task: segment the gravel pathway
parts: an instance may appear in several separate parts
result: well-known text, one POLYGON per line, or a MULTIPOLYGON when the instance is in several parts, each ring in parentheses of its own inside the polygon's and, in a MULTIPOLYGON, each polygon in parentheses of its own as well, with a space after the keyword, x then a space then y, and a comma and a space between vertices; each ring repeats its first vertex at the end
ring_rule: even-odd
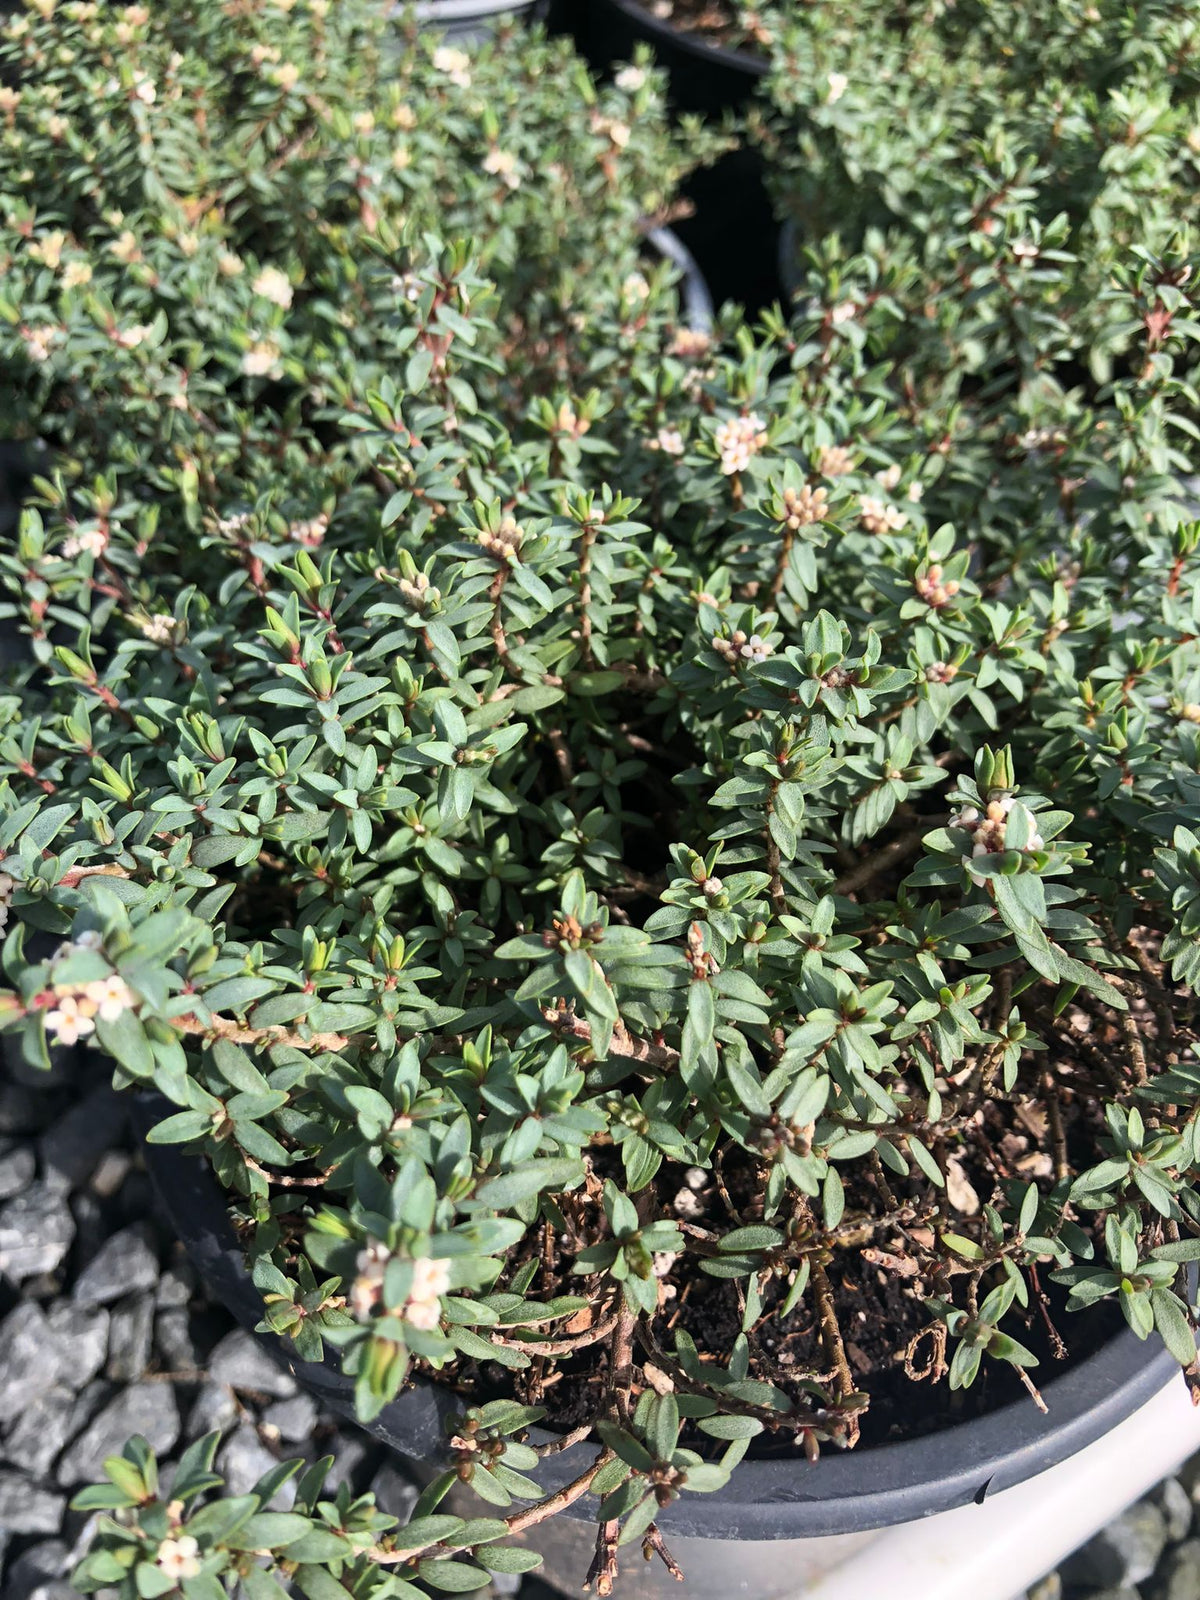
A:
MULTIPOLYGON (((237 1493, 245 1492, 277 1458, 334 1456, 330 1487, 349 1478, 358 1492, 371 1488, 383 1510, 404 1517, 418 1493, 390 1456, 359 1431, 325 1412, 199 1289, 182 1250, 156 1222, 152 1191, 128 1125, 125 1101, 110 1088, 98 1057, 59 1065, 50 1079, 10 1065, 0 1081, 0 1595, 5 1600, 76 1600, 68 1577, 87 1537, 87 1518, 68 1509, 68 1500, 135 1431, 144 1434, 168 1462, 191 1440, 216 1428, 223 1436, 216 1463, 237 1493)), ((1199 1457, 1028 1593, 1028 1600, 1200 1600, 1200 1462, 1199 1457)), ((496 1580, 491 1595, 554 1600, 554 1593, 535 1577, 496 1580)))

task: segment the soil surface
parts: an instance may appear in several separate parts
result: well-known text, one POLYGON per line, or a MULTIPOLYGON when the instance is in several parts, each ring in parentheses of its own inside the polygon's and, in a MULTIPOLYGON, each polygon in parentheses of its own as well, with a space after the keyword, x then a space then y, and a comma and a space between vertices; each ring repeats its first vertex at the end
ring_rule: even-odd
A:
POLYGON ((682 32, 698 35, 708 43, 758 53, 770 43, 765 24, 759 24, 753 12, 745 11, 739 16, 736 9, 722 0, 639 0, 639 4, 657 20, 665 22, 682 32))
MULTIPOLYGON (((853 1383, 870 1401, 860 1420, 859 1447, 926 1435, 1018 1401, 1033 1399, 1009 1363, 985 1359, 977 1380, 966 1390, 951 1391, 944 1376, 930 1382, 931 1316, 924 1302, 932 1290, 910 1253, 911 1242, 932 1246, 947 1220, 929 1215, 929 1189, 922 1178, 890 1180, 892 1202, 918 1215, 903 1237, 886 1222, 872 1175, 843 1170, 847 1209, 826 1269, 853 1383)), ((1053 1147, 1060 1135, 1074 1171, 1095 1161, 1103 1125, 1096 1100, 1068 1090, 1061 1103, 1061 1129, 1056 1133, 1038 1102, 987 1102, 977 1119, 978 1140, 956 1156, 955 1202, 973 1212, 995 1196, 996 1174, 1052 1179, 1053 1147)), ((604 1413, 611 1372, 611 1341, 605 1337, 568 1355, 514 1372, 496 1363, 458 1363, 450 1385, 470 1403, 504 1394, 549 1408, 548 1425, 566 1431, 604 1413)), ((695 1342, 702 1361, 724 1364, 742 1328, 745 1281, 713 1277, 703 1270, 702 1257, 687 1250, 664 1269, 658 1314, 634 1355, 662 1370, 672 1368, 675 1329, 681 1325, 695 1342)), ((680 1219, 692 1240, 761 1220, 760 1177, 745 1152, 732 1150, 719 1177, 666 1162, 651 1186, 653 1214, 680 1219)), ((762 1315, 751 1330, 750 1376, 801 1397, 803 1384, 817 1382, 834 1394, 835 1380, 810 1287, 786 1318, 778 1315, 789 1286, 786 1276, 765 1284, 762 1315)), ((1050 1281, 1047 1263, 1027 1311, 1014 1306, 1003 1326, 1038 1358, 1033 1384, 1047 1384, 1070 1364, 1093 1354, 1125 1324, 1116 1303, 1103 1302, 1082 1314, 1066 1311, 1066 1290, 1050 1281)), ((618 1305, 610 1290, 571 1274, 571 1241, 561 1239, 552 1270, 539 1278, 539 1294, 595 1292, 593 1306, 566 1325, 572 1336, 609 1324, 618 1305)), ((751 1443, 751 1455, 785 1454, 797 1448, 790 1430, 762 1434, 751 1443)), ((612 1151, 592 1151, 594 1188, 620 1171, 612 1151)), ((581 1219, 576 1249, 593 1240, 588 1222, 581 1219)), ((693 1431, 688 1446, 703 1449, 706 1442, 693 1431)), ((446 1382, 447 1373, 429 1372, 433 1381, 446 1382)), ((1086 1212, 1077 1219, 1084 1226, 1096 1219, 1086 1212)), ((1102 1257, 1099 1224, 1092 1231, 1102 1257)), ((644 1384, 635 1375, 634 1398, 644 1384)))

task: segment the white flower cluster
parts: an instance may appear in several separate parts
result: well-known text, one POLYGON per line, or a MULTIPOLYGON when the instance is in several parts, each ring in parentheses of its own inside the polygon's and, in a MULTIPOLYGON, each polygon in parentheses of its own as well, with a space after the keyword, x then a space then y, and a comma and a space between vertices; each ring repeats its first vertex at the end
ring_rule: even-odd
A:
POLYGON ((683 455, 685 446, 683 436, 680 430, 676 428, 664 426, 659 428, 655 436, 649 443, 649 449, 660 451, 665 454, 678 457, 683 455))
POLYGON ((432 57, 432 64, 436 70, 445 74, 451 83, 460 88, 469 88, 471 83, 470 66, 470 57, 460 49, 448 46, 441 46, 434 50, 432 57))
POLYGON ((670 354, 692 361, 698 360, 710 352, 712 345, 712 336, 702 328, 680 327, 674 331, 669 349, 670 354))
POLYGON ((21 336, 28 356, 34 363, 41 364, 47 362, 50 358, 52 346, 61 335, 62 329, 53 323, 21 328, 21 336))
POLYGON ((914 580, 914 587, 919 597, 933 609, 940 609, 946 606, 961 589, 958 580, 946 579, 940 564, 932 564, 926 573, 918 575, 914 580))
POLYGON ((120 349, 134 349, 139 347, 153 334, 153 327, 148 324, 133 324, 125 328, 114 328, 111 333, 112 340, 120 349))
POLYGON ((292 523, 288 529, 288 537, 293 541, 307 548, 319 548, 329 525, 329 516, 323 512, 312 517, 292 523))
POLYGON ((155 1559, 156 1563, 175 1584, 198 1576, 201 1572, 200 1547, 194 1536, 185 1534, 175 1537, 165 1538, 159 1545, 155 1559))
POLYGON ((828 514, 827 490, 822 486, 814 489, 806 483, 799 490, 789 487, 783 490, 783 522, 785 527, 794 532, 801 527, 823 521, 828 514))
POLYGON ((403 1318, 422 1331, 431 1331, 437 1328, 441 1314, 440 1298, 450 1287, 449 1265, 446 1260, 423 1257, 414 1260, 412 1286, 403 1313, 403 1318))
POLYGON ((731 476, 745 471, 751 458, 768 444, 768 436, 765 423, 756 413, 730 419, 717 427, 715 442, 720 458, 720 470, 724 475, 731 476))
POLYGON ((217 532, 226 537, 233 537, 245 530, 251 520, 251 514, 247 512, 238 512, 217 520, 217 532))
MULTIPOLYGON (((55 984, 53 990, 56 1004, 46 1012, 46 1026, 56 1044, 70 1046, 93 1033, 96 1019, 107 1022, 116 1021, 124 1011, 138 1006, 138 997, 115 971, 102 979, 93 980, 83 985, 55 984)), ((54 959, 59 960, 81 950, 99 951, 102 941, 97 931, 85 931, 74 941, 61 944, 54 959)))
POLYGON ((860 501, 860 518, 867 532, 876 535, 903 529, 907 525, 908 519, 906 514, 900 512, 897 507, 878 498, 864 495, 860 501))
POLYGON ((555 425, 557 430, 577 438, 581 437, 589 431, 591 424, 586 418, 581 418, 569 401, 563 401, 560 405, 556 414, 555 425))
POLYGON ((392 276, 391 287, 393 291, 402 295, 404 299, 410 303, 416 303, 420 298, 426 286, 423 280, 413 272, 406 272, 392 276))
POLYGON ((55 985, 56 1006, 46 1013, 46 1027, 54 1035, 54 1043, 69 1046, 94 1032, 95 1020, 114 1022, 127 1010, 136 1005, 136 996, 120 976, 114 973, 107 978, 93 981, 79 988, 55 985))
MULTIPOLYGON (((875 482, 890 493, 898 484, 901 479, 901 471, 894 461, 890 466, 875 474, 875 482)), ((915 504, 925 491, 925 487, 919 478, 914 478, 904 493, 915 504)))
POLYGON ((517 170, 518 164, 516 156, 510 152, 494 147, 489 150, 482 163, 483 170, 490 175, 499 177, 504 185, 511 190, 515 190, 520 186, 521 178, 517 170))
POLYGON ((103 554, 109 542, 107 532, 101 526, 91 526, 65 538, 61 548, 61 556, 69 561, 76 558, 85 552, 98 559, 103 554))
POLYGON ((594 113, 591 119, 591 128, 594 133, 606 137, 619 150, 627 147, 632 136, 630 127, 620 120, 594 113))
POLYGON ((846 475, 854 469, 850 449, 842 445, 823 447, 819 453, 816 465, 818 473, 827 478, 835 478, 846 475))
MULTIPOLYGON (((401 1312, 403 1318, 421 1331, 431 1331, 437 1328, 441 1315, 440 1297, 450 1288, 449 1262, 439 1258, 418 1257, 414 1260, 412 1282, 408 1297, 401 1312)), ((391 1257, 380 1241, 373 1240, 357 1255, 358 1276, 351 1287, 350 1308, 359 1320, 368 1319, 381 1301, 383 1279, 391 1257)))
POLYGON ((67 240, 66 234, 61 230, 53 230, 31 240, 28 246, 28 253, 31 259, 35 260, 53 270, 57 270, 61 262, 62 253, 67 240))
POLYGON ((958 674, 958 665, 939 660, 930 664, 925 668, 924 675, 927 682, 941 684, 950 684, 958 674))
POLYGON ((414 580, 401 579, 398 585, 401 592, 416 611, 423 612, 430 605, 440 600, 440 591, 432 585, 427 573, 418 572, 414 580))
POLYGON ((11 875, 0 871, 0 933, 4 930, 8 924, 13 897, 15 882, 11 875))
POLYGON ((482 529, 478 536, 481 547, 496 558, 509 562, 515 557, 521 546, 524 538, 524 530, 514 517, 506 514, 501 520, 498 530, 482 529))
POLYGON ((844 74, 835 71, 827 73, 827 91, 825 103, 832 105, 841 99, 849 85, 849 78, 844 74))
MULTIPOLYGON (((972 860, 980 856, 1002 852, 1008 847, 1006 841, 1007 819, 1015 803, 1013 795, 1003 794, 989 801, 983 815, 975 806, 967 806, 950 818, 950 826, 965 830, 972 835, 971 855, 962 857, 963 865, 967 868, 972 881, 977 887, 982 887, 986 880, 970 870, 972 860)), ((1024 847, 1026 852, 1044 849, 1044 839, 1035 829, 1024 847)))
POLYGON ((716 634, 711 641, 711 647, 730 667, 735 666, 743 659, 757 664, 765 661, 773 654, 774 646, 757 634, 748 636, 739 628, 728 639, 716 634))
POLYGON ((145 638, 152 643, 165 646, 172 644, 175 640, 177 626, 175 617, 168 613, 157 613, 138 620, 138 627, 145 638))
POLYGON ((253 280, 251 286, 254 293, 283 309, 289 308, 293 300, 293 287, 286 273, 277 267, 267 266, 253 280))
POLYGON ((263 339, 254 342, 242 356, 241 369, 246 376, 275 376, 279 373, 280 348, 274 341, 263 339))

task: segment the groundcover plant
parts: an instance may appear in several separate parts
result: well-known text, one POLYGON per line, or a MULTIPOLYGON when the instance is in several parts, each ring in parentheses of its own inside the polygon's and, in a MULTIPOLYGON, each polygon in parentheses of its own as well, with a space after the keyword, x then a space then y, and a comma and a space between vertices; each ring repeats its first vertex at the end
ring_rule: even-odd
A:
MULTIPOLYGON (((152 7, 32 6, 0 33, 0 390, 0 434, 44 445, 35 461, 90 493, 100 472, 135 466, 143 489, 191 508, 230 502, 235 479, 254 497, 271 489, 309 544, 318 543, 339 470, 328 458, 328 420, 406 365, 399 306, 424 294, 425 235, 469 241, 491 285, 489 317, 473 320, 469 337, 483 336, 474 386, 513 421, 539 396, 593 451, 619 422, 620 382, 609 383, 606 421, 592 393, 595 372, 624 372, 636 333, 674 310, 674 292, 642 247, 643 228, 666 218, 678 177, 723 142, 695 127, 667 128, 657 73, 631 66, 618 82, 598 89, 565 43, 513 33, 474 55, 409 29, 372 0, 286 7, 173 1, 152 7)), ((439 338, 469 336, 459 308, 439 297, 439 338)), ((439 360, 436 348, 415 355, 418 366, 439 360)))
MULTIPOLYGON (((1108 1333, 1101 1301, 1193 1367, 1195 1323, 1185 1274, 1200 1254, 1200 1139, 1193 989, 1200 962, 1200 526, 1187 518, 1195 257, 1167 228, 1155 245, 1131 245, 1093 287, 1069 248, 1028 266, 1046 312, 998 318, 978 385, 911 339, 896 292, 847 296, 834 248, 814 264, 796 312, 720 347, 628 312, 625 285, 577 345, 595 390, 587 399, 499 353, 495 292, 464 246, 383 239, 379 270, 414 275, 387 300, 388 341, 327 384, 319 415, 290 432, 223 411, 212 448, 229 467, 190 478, 165 441, 181 416, 110 338, 89 392, 112 397, 102 456, 55 387, 41 401, 67 465, 42 483, 0 570, 31 651, 0 696, 0 890, 6 916, 0 1020, 30 1062, 79 1042, 112 1056, 119 1084, 156 1088, 174 1107, 151 1137, 206 1154, 228 1192, 269 1326, 308 1360, 336 1349, 367 1420, 414 1377, 453 1382, 462 1397, 448 1458, 405 1529, 304 1470, 291 1513, 264 1510, 291 1468, 241 1498, 215 1498, 211 1440, 193 1448, 164 1496, 138 1442, 79 1503, 109 1512, 77 1583, 212 1600, 235 1578, 258 1600, 291 1581, 312 1600, 473 1588, 536 1560, 505 1540, 590 1492, 599 1526, 592 1580, 607 1593, 623 1541, 670 1559, 655 1519, 679 1494, 719 1491, 748 1449, 793 1445, 802 1459, 971 1409, 1020 1379, 1034 1404, 1056 1358, 1108 1333), (542 1499, 527 1429, 540 1418, 595 1448, 570 1488, 542 1499), (461 1480, 497 1513, 467 1520, 442 1510, 461 1480)), ((972 317, 994 279, 978 266, 944 305, 972 317)), ((222 341, 252 324, 230 301, 222 341)))

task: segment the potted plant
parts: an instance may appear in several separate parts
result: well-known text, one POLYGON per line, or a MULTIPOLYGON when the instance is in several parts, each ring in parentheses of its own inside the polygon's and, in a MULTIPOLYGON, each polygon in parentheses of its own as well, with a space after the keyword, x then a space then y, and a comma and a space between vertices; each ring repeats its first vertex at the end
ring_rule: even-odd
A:
MULTIPOLYGON (((804 252, 836 235, 848 255, 858 254, 867 238, 886 239, 890 255, 909 249, 912 294, 954 295, 953 276, 972 273, 981 235, 995 250, 1015 246, 1013 282, 1038 284, 1066 248, 1088 285, 1070 291, 1080 305, 1101 291, 1111 267, 1137 245, 1156 249, 1193 210, 1198 80, 1191 54, 1196 25, 1147 8, 1131 36, 1127 11, 1107 2, 1092 7, 1082 30, 1068 9, 1017 4, 1001 12, 974 3, 918 12, 874 1, 853 10, 831 2, 771 13, 776 45, 761 99, 763 141, 778 209, 788 225, 781 268, 792 283, 804 269, 804 252)), ((965 344, 978 336, 969 324, 959 335, 965 344)))
MULTIPOLYGON (((676 313, 673 273, 656 269, 645 227, 670 215, 676 180, 719 139, 666 126, 658 77, 647 70, 636 89, 596 88, 564 43, 529 34, 468 55, 455 45, 411 32, 401 56, 392 49, 396 25, 370 0, 290 8, 202 7, 175 3, 98 11, 78 3, 20 15, 0 37, 0 62, 22 77, 0 109, 0 157, 15 176, 1 214, 0 436, 45 442, 49 464, 90 495, 115 430, 132 430, 155 455, 153 491, 183 497, 193 508, 236 478, 270 479, 301 522, 319 515, 337 474, 316 483, 324 409, 352 403, 347 374, 362 388, 408 360, 398 305, 430 287, 419 275, 425 232, 483 240, 476 260, 491 282, 497 335, 475 378, 507 412, 517 415, 540 386, 587 394, 601 328, 606 363, 648 324, 661 326, 676 313), (524 388, 511 380, 513 348, 520 348, 524 388), (559 114, 564 80, 572 84, 567 115, 559 114)), ((595 417, 590 449, 619 426, 620 404, 609 419, 595 417)))
MULTIPOLYGON (((1035 561, 997 525, 959 531, 924 514, 975 459, 938 410, 891 394, 867 338, 821 310, 718 353, 646 336, 619 375, 638 434, 610 459, 647 508, 600 482, 571 397, 531 403, 513 428, 473 390, 474 346, 488 347, 487 302, 451 251, 431 292, 403 302, 408 349, 431 354, 326 419, 325 446, 392 485, 387 500, 346 492, 314 551, 247 476, 230 501, 148 500, 158 462, 131 430, 113 443, 104 561, 59 558, 81 523, 54 492, 26 519, 4 581, 43 597, 59 636, 3 702, 4 1025, 33 1061, 54 1041, 103 1048, 124 1084, 154 1085, 176 1108, 151 1138, 205 1153, 225 1191, 269 1327, 309 1362, 332 1350, 366 1422, 398 1401, 417 1441, 441 1409, 458 1417, 415 1531, 344 1519, 336 1548, 292 1524, 253 1525, 253 1551, 280 1543, 284 1572, 352 1559, 355 1582, 483 1582, 493 1542, 591 1494, 597 1584, 609 1584, 624 1540, 662 1554, 695 1493, 709 1532, 745 1530, 743 1480, 775 1529, 863 1527, 892 1491, 896 1447, 941 1424, 1005 1481, 1131 1409, 1162 1368, 1128 1359, 1131 1340, 1159 1336, 1181 1367, 1194 1359, 1188 1264, 1200 1254, 1192 1000, 1197 944, 1195 526, 1181 519, 1165 440, 1192 331, 1186 259, 1142 262, 1106 306, 1129 340, 1127 370, 1059 447, 1013 458, 1011 493, 1039 503, 1057 548, 1035 561), (1042 1424, 1059 1359, 1089 1366, 1099 1387, 1042 1424), (440 1519, 441 1497, 463 1478, 500 1513, 482 1526, 440 1519), (1014 1397, 1042 1445, 1030 1456, 997 1423, 1014 1397), (25 954, 31 928, 62 942, 46 960, 25 954)), ((253 1565, 233 1516, 184 1509, 108 1525, 97 1584, 123 1562, 134 1586, 253 1565)), ((930 1474, 923 1511, 979 1490, 979 1466, 930 1474)), ((141 1503, 147 1468, 136 1461, 112 1493, 141 1503)))
MULTIPOLYGON (((608 271, 537 313, 546 342, 521 336, 520 261, 492 242, 493 290, 464 246, 352 226, 309 240, 302 203, 292 240, 305 274, 361 292, 362 317, 339 324, 339 298, 169 284, 178 196, 160 196, 134 242, 169 237, 150 274, 109 277, 110 233, 14 212, 4 247, 23 285, 2 358, 22 374, 52 368, 23 421, 59 451, 17 533, 0 538, 0 575, 35 647, 0 699, 0 889, 5 925, 0 1024, 32 1063, 56 1043, 104 1050, 121 1082, 171 1103, 150 1137, 200 1253, 311 1383, 431 1466, 432 1481, 406 1530, 303 1479, 293 1520, 263 1521, 282 1472, 247 1501, 198 1503, 215 1486, 200 1447, 161 1501, 140 1446, 84 1504, 114 1512, 78 1582, 204 1600, 226 1576, 276 1600, 261 1551, 313 1600, 346 1578, 363 1597, 476 1586, 531 1559, 518 1547, 557 1512, 588 1519, 593 1581, 606 1591, 626 1543, 672 1564, 671 1530, 741 1538, 848 1532, 970 1501, 1059 1459, 1117 1422, 1195 1352, 1189 1264, 1200 1257, 1195 1026, 1200 850, 1197 528, 1184 509, 1195 259, 1170 243, 1114 267, 1098 294, 1066 250, 1027 258, 1041 297, 981 326, 980 382, 963 381, 948 298, 942 351, 896 314, 912 279, 904 251, 816 252, 796 312, 727 340, 670 324, 666 294, 608 271), (257 341, 262 299, 296 321, 296 355, 244 390, 217 381, 257 341), (484 1518, 445 1510, 462 1482, 490 1505, 484 1518), (25 307, 47 304, 62 332, 40 340, 25 307), (132 339, 133 307, 151 303, 158 325, 132 339), (1096 369, 1089 390, 1068 382, 1077 353, 1096 369), (76 318, 66 296, 101 285, 76 318)), ((963 279, 957 314, 1013 302, 1011 249, 963 279)), ((46 103, 23 90, 13 137, 51 140, 46 103)), ((146 140, 131 78, 122 182, 146 140)), ((232 182, 213 232, 243 225, 232 182)), ((566 224, 583 256, 601 242, 581 216, 566 224)), ((291 193, 295 149, 269 177, 291 193)), ((428 168, 453 168, 430 127, 428 168)))

